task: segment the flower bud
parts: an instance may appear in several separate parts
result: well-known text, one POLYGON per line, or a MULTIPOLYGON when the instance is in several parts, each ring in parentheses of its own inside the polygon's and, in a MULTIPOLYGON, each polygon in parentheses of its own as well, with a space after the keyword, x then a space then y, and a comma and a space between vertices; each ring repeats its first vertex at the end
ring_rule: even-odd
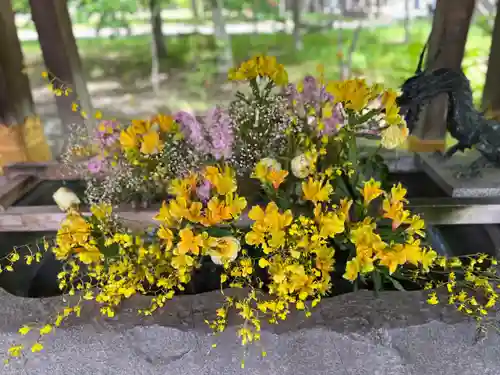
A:
POLYGON ((260 160, 260 162, 265 166, 270 169, 274 169, 274 170, 278 171, 282 169, 281 164, 276 160, 272 158, 267 157, 260 160))
POLYGON ((52 195, 53 199, 59 208, 63 211, 67 211, 71 208, 77 207, 81 202, 77 195, 71 190, 65 187, 61 187, 52 195))
POLYGON ((291 169, 294 176, 301 179, 307 177, 311 172, 311 166, 309 161, 305 154, 301 154, 292 159, 291 164, 291 169))

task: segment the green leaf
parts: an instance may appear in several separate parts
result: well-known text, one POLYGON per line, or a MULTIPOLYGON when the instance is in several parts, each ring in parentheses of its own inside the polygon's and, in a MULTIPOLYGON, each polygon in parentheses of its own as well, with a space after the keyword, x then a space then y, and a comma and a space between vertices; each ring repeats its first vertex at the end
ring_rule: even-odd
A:
POLYGON ((395 288, 399 291, 406 291, 400 282, 394 278, 389 275, 385 275, 391 282, 395 288))
POLYGON ((379 293, 382 289, 382 280, 381 275, 378 270, 376 270, 372 272, 372 278, 374 285, 374 292, 376 297, 380 296, 379 295, 379 293))
POLYGON ((206 232, 212 237, 219 237, 232 236, 232 232, 233 233, 230 228, 212 227, 208 228, 207 227, 206 232))

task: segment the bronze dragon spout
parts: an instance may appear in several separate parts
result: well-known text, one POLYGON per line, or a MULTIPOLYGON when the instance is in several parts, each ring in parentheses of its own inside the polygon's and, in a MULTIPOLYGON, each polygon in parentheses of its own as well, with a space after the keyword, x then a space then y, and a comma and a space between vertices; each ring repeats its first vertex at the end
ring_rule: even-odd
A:
POLYGON ((494 120, 486 119, 483 113, 474 108, 472 92, 469 81, 461 70, 445 68, 440 68, 432 71, 422 70, 422 62, 426 47, 424 46, 415 74, 404 82, 401 88, 401 95, 396 99, 399 105, 407 123, 410 133, 414 131, 422 108, 439 94, 446 93, 448 98, 447 121, 447 130, 457 143, 448 149, 441 157, 447 160, 458 151, 463 152, 468 149, 475 148, 482 156, 475 161, 463 171, 459 172, 457 177, 471 177, 479 175, 483 167, 494 166, 500 167, 500 123, 494 120))

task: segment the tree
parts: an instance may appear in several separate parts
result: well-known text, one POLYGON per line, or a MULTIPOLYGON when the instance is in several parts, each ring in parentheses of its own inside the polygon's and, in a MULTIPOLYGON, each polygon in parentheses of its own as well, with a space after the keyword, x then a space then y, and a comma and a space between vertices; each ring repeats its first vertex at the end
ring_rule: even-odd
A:
POLYGON ((151 20, 152 34, 152 42, 154 46, 155 52, 158 58, 167 58, 167 49, 164 40, 162 29, 161 7, 159 1, 160 0, 149 0, 149 7, 151 20))
POLYGON ((212 12, 212 18, 214 26, 214 34, 218 48, 220 48, 221 52, 219 55, 218 65, 218 69, 219 73, 224 73, 228 71, 233 65, 233 58, 231 41, 230 36, 227 32, 224 18, 223 13, 224 6, 223 4, 223 0, 211 0, 212 12))
POLYGON ((298 52, 302 50, 303 49, 303 45, 301 35, 301 22, 300 15, 301 11, 300 0, 293 0, 292 3, 292 14, 294 26, 293 32, 294 46, 296 52, 298 52))
POLYGON ((488 61, 488 65, 482 101, 482 108, 485 110, 489 109, 495 113, 500 112, 500 0, 497 0, 497 12, 494 23, 490 53, 488 61))
MULTIPOLYGON (((138 3, 136 0, 123 0, 119 1, 101 0, 73 0, 74 4, 78 11, 79 16, 85 19, 88 19, 96 14, 99 18, 96 28, 97 35, 103 27, 111 27, 115 29, 122 27, 126 28, 129 33, 131 31, 129 23, 126 16, 134 14, 139 10, 138 3)), ((21 2, 25 0, 17 0, 21 2)))
POLYGON ((15 22, 13 9, 10 0, 0 0, 0 75, 3 75, 2 82, 0 89, 4 92, 0 94, 1 98, 0 119, 0 123, 12 125, 24 123, 25 117, 33 115, 34 109, 29 80, 26 74, 24 74, 24 67, 23 56, 20 42, 17 33, 15 22))
POLYGON ((68 86, 72 88, 72 92, 68 96, 62 95, 56 95, 56 106, 66 134, 70 133, 72 124, 85 124, 90 135, 94 130, 95 124, 92 119, 92 105, 86 84, 76 42, 73 34, 71 21, 66 0, 30 0, 33 21, 34 21, 45 64, 55 89, 63 90, 68 86), (81 110, 80 112, 73 111, 73 102, 78 102, 81 110), (85 121, 80 114, 83 110, 89 118, 85 121))

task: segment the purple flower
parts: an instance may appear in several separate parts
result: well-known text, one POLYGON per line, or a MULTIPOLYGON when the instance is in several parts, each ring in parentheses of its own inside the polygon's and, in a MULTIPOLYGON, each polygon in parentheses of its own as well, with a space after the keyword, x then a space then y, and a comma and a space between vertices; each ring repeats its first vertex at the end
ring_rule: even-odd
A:
POLYGON ((90 173, 95 174, 99 173, 102 169, 103 165, 103 163, 102 159, 98 157, 94 157, 88 162, 87 167, 90 173))
POLYGON ((96 132, 96 138, 100 147, 103 148, 111 146, 118 141, 119 137, 119 123, 115 121, 109 120, 103 120, 99 125, 96 132))
POLYGON ((208 112, 203 122, 199 122, 193 115, 183 111, 179 112, 175 117, 176 121, 181 125, 181 129, 187 140, 197 151, 207 155, 211 155, 217 160, 230 157, 232 153, 232 146, 234 141, 232 120, 226 112, 222 111, 219 107, 215 107, 208 112))
POLYGON ((207 146, 205 141, 203 135, 202 125, 198 121, 193 115, 189 113, 184 111, 179 111, 175 117, 175 121, 180 124, 181 130, 188 142, 199 150, 199 151, 206 152, 207 146))
POLYGON ((223 158, 229 158, 232 153, 232 146, 234 141, 233 130, 233 124, 231 119, 228 114, 223 111, 218 107, 215 107, 208 112, 205 120, 204 127, 210 146, 210 152, 215 159, 219 160, 223 158))
POLYGON ((201 185, 197 188, 196 192, 199 198, 204 202, 208 201, 210 198, 210 192, 212 187, 211 183, 207 180, 205 180, 202 185, 201 185))
POLYGON ((318 102, 319 96, 320 96, 316 79, 312 76, 306 76, 303 81, 303 89, 301 95, 304 102, 309 103, 314 103, 318 102))

